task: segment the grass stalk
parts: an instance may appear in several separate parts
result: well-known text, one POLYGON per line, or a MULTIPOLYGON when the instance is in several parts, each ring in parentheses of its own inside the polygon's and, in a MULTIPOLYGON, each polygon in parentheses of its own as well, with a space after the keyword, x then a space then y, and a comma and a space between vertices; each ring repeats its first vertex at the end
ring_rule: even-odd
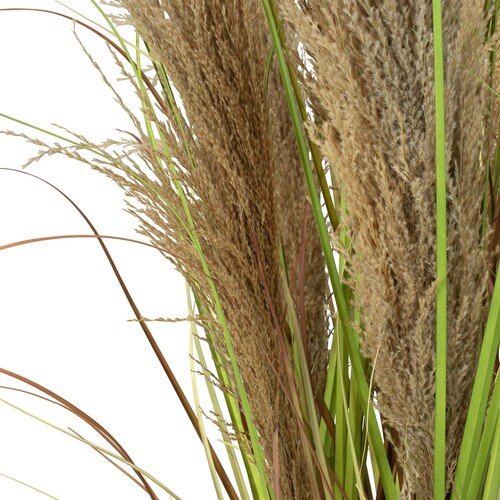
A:
POLYGON ((498 278, 495 283, 481 349, 465 426, 456 471, 452 498, 459 499, 464 498, 463 493, 466 489, 472 472, 479 445, 488 398, 493 378, 495 362, 500 344, 500 281, 498 278))
POLYGON ((348 427, 352 436, 352 453, 347 453, 346 458, 345 488, 351 500, 356 500, 360 491, 362 491, 364 487, 361 477, 361 472, 360 468, 362 452, 363 432, 363 413, 357 392, 356 384, 351 384, 350 388, 348 408, 349 408, 348 421, 348 427))
MULTIPOLYGON (((189 235, 200 260, 201 265, 208 282, 214 301, 214 311, 223 330, 224 339, 229 356, 231 368, 235 377, 237 389, 247 425, 256 466, 260 477, 257 482, 260 498, 266 499, 270 498, 267 483, 262 449, 243 382, 234 350, 227 322, 223 310, 222 304, 202 249, 201 244, 195 232, 195 226, 184 190, 177 178, 173 161, 169 161, 169 168, 174 178, 174 183, 184 211, 189 228, 189 235)), ((139 83, 142 79, 142 74, 130 55, 124 42, 110 19, 95 0, 91 0, 104 18, 119 41, 133 68, 139 83)), ((166 149, 167 158, 171 158, 166 142, 161 136, 162 143, 166 149)), ((148 129, 148 134, 150 141, 154 141, 152 130, 148 129)), ((173 101, 168 103, 174 107, 179 118, 176 103, 173 101)), ((143 86, 141 89, 145 95, 145 90, 143 86)), ((152 106, 147 107, 152 111, 152 106)), ((167 77, 166 73, 162 76, 167 77)))
MULTIPOLYGON (((369 398, 368 387, 356 340, 357 336, 350 324, 348 309, 343 293, 343 289, 333 256, 328 230, 322 212, 321 206, 309 160, 309 154, 305 135, 292 84, 278 30, 269 0, 262 0, 262 3, 275 49, 281 76, 291 116, 300 156, 305 175, 314 216, 329 275, 336 301, 340 319, 346 329, 346 339, 348 351, 352 365, 352 372, 358 388, 361 400, 365 401, 369 398)), ((398 498, 399 494, 393 479, 384 449, 383 442, 376 420, 374 411, 370 407, 367 418, 371 423, 369 432, 371 445, 379 467, 382 481, 387 498, 391 500, 398 498)))
MULTIPOLYGON (((361 478, 360 469, 358 466, 359 461, 355 442, 355 438, 359 440, 359 436, 353 436, 353 428, 351 424, 349 407, 345 392, 342 394, 344 415, 346 423, 346 432, 347 436, 346 453, 344 457, 345 461, 345 477, 353 476, 354 481, 350 481, 349 485, 351 489, 348 498, 353 500, 354 496, 352 490, 355 489, 356 483, 358 488, 357 490, 364 500, 365 496, 363 489, 363 484, 361 478)), ((346 489, 347 481, 344 481, 344 489, 346 489)))
POLYGON ((0 402, 35 420, 36 420, 45 425, 52 428, 101 452, 108 456, 125 464, 134 470, 139 472, 163 490, 174 499, 179 500, 181 499, 163 483, 155 477, 140 467, 133 463, 99 445, 79 436, 68 430, 62 428, 46 420, 41 418, 26 410, 0 397, 0 402))
MULTIPOLYGON (((195 356, 194 351, 195 339, 198 336, 195 319, 191 319, 190 324, 190 335, 189 346, 191 379, 192 385, 195 409, 199 425, 201 437, 214 487, 218 500, 222 500, 223 496, 218 476, 213 462, 213 458, 211 454, 209 445, 203 420, 203 416, 200 404, 199 397, 196 371, 195 366, 195 356)), ((188 310, 188 314, 190 318, 194 318, 194 309, 192 301, 191 292, 188 284, 186 282, 186 290, 188 310)))
MULTIPOLYGON (((344 484, 345 470, 347 450, 347 414, 344 409, 346 398, 348 375, 348 358, 344 338, 345 332, 340 321, 337 321, 335 338, 337 357, 336 368, 335 407, 335 418, 336 426, 334 456, 334 471, 340 481, 344 484)), ((336 490, 336 496, 340 491, 336 490)))
MULTIPOLYGON (((336 374, 337 370, 336 368, 337 356, 336 342, 333 342, 330 353, 330 357, 328 365, 327 379, 325 385, 324 401, 327 409, 331 415, 334 415, 335 401, 336 374)), ((329 461, 332 456, 333 458, 333 444, 332 437, 328 431, 326 424, 322 418, 320 425, 320 433, 326 456, 329 461)))
POLYGON ((14 482, 23 486, 27 488, 53 500, 59 500, 58 498, 34 486, 23 481, 6 474, 0 472, 0 476, 14 482))
POLYGON ((434 498, 437 500, 445 498, 446 486, 446 379, 447 361, 446 357, 447 337, 447 210, 446 187, 446 152, 444 70, 443 45, 442 11, 441 0, 433 0, 433 18, 435 86, 435 123, 436 145, 435 159, 436 165, 436 270, 437 277, 436 304, 436 349, 435 394, 434 478, 434 498))
POLYGON ((470 480, 466 486, 468 488, 463 492, 463 496, 467 498, 479 498, 481 489, 488 469, 488 462, 495 459, 491 454, 494 441, 494 435, 499 424, 500 408, 500 375, 497 374, 495 384, 495 386, 486 417, 480 443, 475 461, 474 468, 470 480))
POLYGON ((497 418, 495 433, 491 452, 491 456, 486 479, 483 495, 483 500, 497 500, 500 492, 500 420, 497 418))

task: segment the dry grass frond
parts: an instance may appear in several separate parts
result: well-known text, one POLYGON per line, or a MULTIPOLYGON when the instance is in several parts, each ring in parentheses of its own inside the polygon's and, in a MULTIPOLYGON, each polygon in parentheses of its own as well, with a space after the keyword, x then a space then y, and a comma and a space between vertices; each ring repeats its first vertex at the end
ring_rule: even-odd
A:
MULTIPOLYGON (((313 66, 303 80, 305 93, 311 96, 311 105, 316 114, 311 129, 345 197, 349 213, 347 221, 353 252, 348 264, 355 281, 355 300, 362 313, 363 325, 362 346, 367 356, 374 359, 380 345, 375 376, 378 403, 388 435, 395 446, 398 462, 404 470, 404 493, 432 497, 435 345, 435 243, 434 83, 431 4, 415 0, 370 2, 359 0, 318 2, 282 0, 282 10, 303 44, 313 66)), ((492 103, 488 89, 489 47, 483 43, 486 24, 481 0, 450 0, 443 2, 446 69, 446 109, 448 180, 448 290, 448 366, 447 453, 448 487, 455 467, 487 310, 487 239, 480 236, 485 166, 492 156, 495 140, 487 134, 498 129, 498 100, 492 103)))
MULTIPOLYGON (((277 396, 286 384, 275 329, 258 270, 263 265, 280 322, 286 324, 286 303, 281 283, 279 253, 281 245, 285 250, 291 293, 296 304, 301 301, 301 322, 305 327, 313 387, 318 398, 322 395, 326 376, 328 348, 327 289, 321 248, 316 237, 311 211, 307 209, 307 193, 287 108, 276 67, 266 77, 266 61, 271 45, 259 0, 222 2, 207 0, 196 2, 174 1, 122 0, 116 3, 130 12, 124 19, 138 30, 155 60, 162 62, 182 101, 182 117, 164 103, 148 101, 140 84, 120 65, 123 77, 131 81, 141 102, 146 126, 140 124, 115 91, 115 98, 128 114, 136 131, 123 133, 124 138, 96 144, 79 135, 75 145, 50 147, 42 142, 40 155, 59 153, 88 164, 112 178, 127 192, 128 210, 140 221, 140 229, 178 268, 202 302, 205 316, 214 309, 210 278, 214 281, 228 322, 232 341, 268 466, 268 478, 271 483, 273 466, 279 471, 282 498, 309 498, 312 490, 310 473, 306 469, 303 443, 297 419, 285 397, 280 397, 279 415, 274 410, 277 396), (305 213, 306 241, 301 245, 301 230, 305 213), (210 277, 199 260, 201 250, 210 271, 210 277), (83 154, 85 150, 100 153, 90 160, 83 154), (277 434, 280 442, 279 452, 274 445, 277 434)), ((218 353, 231 383, 233 376, 219 324, 209 321, 210 341, 218 353)), ((245 436, 235 434, 243 449, 248 447, 245 436)), ((112 87, 94 60, 88 55, 108 85, 112 87)), ((230 393, 235 387, 222 387, 230 393)))
MULTIPOLYGON (((497 160, 500 118, 497 84, 500 66, 492 62, 499 35, 491 35, 483 0, 443 0, 446 138, 437 144, 446 148, 446 174, 436 165, 436 109, 442 81, 434 65, 442 29, 433 27, 433 3, 419 0, 242 0, 115 0, 103 3, 120 9, 110 18, 92 1, 108 21, 116 42, 93 29, 108 45, 123 80, 133 86, 136 108, 128 105, 75 34, 86 55, 129 118, 131 130, 117 130, 117 137, 100 142, 60 127, 57 133, 30 126, 55 138, 53 145, 11 131, 40 149, 28 165, 49 155, 62 154, 110 176, 126 193, 126 210, 138 220, 140 233, 181 272, 189 284, 188 318, 144 318, 129 299, 137 321, 155 351, 200 437, 203 417, 219 426, 242 498, 248 498, 233 447, 240 450, 254 497, 293 499, 379 496, 413 498, 432 498, 434 476, 444 478, 444 464, 448 491, 470 465, 476 443, 461 447, 466 417, 475 420, 490 383, 485 381, 472 413, 468 410, 500 247, 500 195, 497 160), (215 412, 192 411, 146 325, 150 322, 190 321, 199 359, 191 352, 193 374, 205 377, 215 412), (446 307, 447 353, 436 360, 436 322, 446 307), (134 27, 142 44, 125 43, 110 20, 134 27), (446 301, 440 301, 436 261, 448 261, 446 301), (446 465, 434 449, 436 421, 444 423, 435 438, 446 433, 446 465), (444 418, 444 391, 436 390, 436 369, 447 365, 446 414, 444 418), (436 255, 436 232, 443 234, 447 217, 447 256, 436 255), (378 409, 387 441, 380 440, 371 403, 378 409), (231 423, 217 401, 222 390, 231 423), (203 360, 203 348, 211 353, 210 369, 203 360), (312 166, 322 189, 315 193, 312 166), (368 483, 380 473, 375 493, 368 483), (331 249, 340 259, 338 275, 331 249), (330 276, 333 295, 326 280, 325 263, 330 276), (435 415, 436 393, 443 398, 435 415), (367 466, 368 447, 374 462, 367 466), (330 354, 326 346, 336 334, 330 354), (436 195, 444 202, 437 210, 436 195)), ((231 498, 236 495, 214 452, 206 447, 231 498)), ((490 321, 485 337, 494 345, 490 321)))

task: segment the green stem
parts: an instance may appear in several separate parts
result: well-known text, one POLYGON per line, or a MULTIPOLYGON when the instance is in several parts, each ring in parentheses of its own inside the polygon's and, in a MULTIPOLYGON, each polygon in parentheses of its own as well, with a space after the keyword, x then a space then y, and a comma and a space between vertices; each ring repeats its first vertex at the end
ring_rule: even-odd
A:
MULTIPOLYGON (((479 498, 479 494, 481 486, 486 474, 494 437, 495 430, 498 426, 500 411, 500 376, 497 375, 495 386, 485 421, 484 427, 473 470, 468 487, 462 494, 462 498, 479 498)), ((492 461, 495 458, 491 457, 492 461)))
POLYGON ((498 496, 500 491, 500 420, 497 420, 495 435, 493 441, 491 456, 487 475, 483 495, 483 500, 498 500, 498 496))
MULTIPOLYGON (((337 353, 336 342, 334 341, 331 348, 326 382, 325 387, 324 401, 331 415, 334 415, 335 401, 336 373, 337 353)), ((322 418, 320 425, 320 433, 324 446, 326 456, 328 460, 333 456, 333 441, 331 436, 323 419, 322 418)))
MULTIPOLYGON (((194 310, 191 290, 187 281, 185 282, 188 307, 188 313, 190 317, 190 330, 189 351, 191 378, 195 410, 198 421, 202 443, 204 448, 216 495, 219 500, 223 500, 223 496, 218 475, 214 464, 208 440, 204 423, 202 410, 200 405, 196 371, 195 368, 195 360, 194 349, 196 341, 199 342, 194 310)), ((204 364, 201 369, 204 370, 204 364)))
POLYGON ((436 173, 436 268, 437 277, 436 304, 436 361, 435 384, 435 415, 434 450, 434 499, 439 500, 445 498, 446 486, 446 369, 447 361, 446 357, 447 331, 447 227, 446 172, 445 98, 442 14, 441 0, 433 0, 434 69, 435 73, 435 97, 436 173))
MULTIPOLYGON (((320 186, 329 219, 334 229, 338 227, 339 222, 337 213, 333 202, 318 148, 308 137, 307 140, 311 154, 312 160, 320 186)), ((293 66, 287 62, 288 69, 298 108, 302 120, 305 124, 308 119, 306 107, 300 91, 299 83, 293 66)), ((283 22, 279 20, 278 11, 274 0, 270 0, 270 4, 272 11, 275 24, 279 27, 278 31, 280 38, 281 46, 286 47, 286 38, 282 26, 283 22)))
MULTIPOLYGON (((335 442, 334 465, 334 472, 344 486, 344 480, 346 463, 345 461, 347 449, 347 422, 346 413, 344 410, 344 406, 346 399, 345 395, 347 390, 346 386, 348 378, 348 358, 344 340, 345 332, 340 321, 338 321, 336 330, 335 339, 337 350, 337 366, 335 398, 336 402, 335 407, 335 442)), ((335 493, 336 497, 340 495, 340 491, 336 488, 335 493)))
MULTIPOLYGON (((346 331, 345 337, 352 368, 352 372, 362 401, 367 401, 369 397, 368 388, 357 343, 357 334, 350 325, 349 312, 344 296, 342 284, 338 274, 330 244, 330 239, 328 229, 324 219, 309 160, 309 151, 289 72, 278 30, 269 0, 261 0, 270 30, 272 39, 275 49, 283 85, 287 100, 307 185, 316 224, 338 310, 339 317, 346 331)), ((370 423, 369 430, 370 442, 379 467, 382 482, 387 498, 391 500, 399 498, 399 492, 393 480, 392 475, 385 452, 382 438, 377 424, 374 409, 369 407, 367 418, 370 423)))
POLYGON ((483 427, 483 422, 494 373, 494 367, 500 343, 500 279, 497 278, 495 284, 491 302, 476 373, 459 455, 455 476, 453 498, 459 499, 464 498, 463 494, 472 472, 479 445, 480 438, 483 427))

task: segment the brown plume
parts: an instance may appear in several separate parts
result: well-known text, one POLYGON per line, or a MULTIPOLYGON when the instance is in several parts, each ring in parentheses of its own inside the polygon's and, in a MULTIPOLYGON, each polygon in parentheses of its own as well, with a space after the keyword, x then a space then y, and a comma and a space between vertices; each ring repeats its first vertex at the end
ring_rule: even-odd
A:
MULTIPOLYGON (((356 299, 363 323, 362 348, 372 360, 379 350, 375 376, 378 403, 388 436, 396 447, 397 459, 404 472, 404 494, 416 493, 432 499, 435 347, 435 165, 432 2, 384 0, 375 2, 367 0, 283 0, 280 6, 310 58, 310 70, 304 77, 304 93, 311 96, 311 108, 319 110, 317 122, 311 124, 311 134, 320 146, 345 197, 349 215, 345 220, 354 250, 349 262, 356 299)), ((449 291, 447 449, 448 485, 455 467, 486 313, 488 268, 487 239, 481 236, 481 207, 485 178, 485 166, 491 157, 495 140, 486 133, 499 130, 492 119, 499 116, 488 87, 488 46, 484 45, 486 26, 482 0, 447 0, 443 1, 446 72, 446 122, 447 130, 449 291)))
MULTIPOLYGON (((153 148, 135 118, 138 135, 119 146, 125 150, 118 169, 105 160, 97 165, 128 191, 131 212, 141 219, 142 232, 161 248, 183 273, 208 309, 213 309, 213 296, 195 244, 188 229, 191 224, 176 190, 176 184, 184 189, 195 233, 220 296, 253 414, 263 446, 271 478, 273 468, 279 467, 282 498, 309 498, 311 489, 304 460, 304 444, 301 440, 296 419, 283 392, 286 388, 282 356, 277 346, 275 326, 269 308, 273 307, 284 326, 287 320, 279 257, 280 246, 284 248, 292 293, 297 302, 299 291, 299 261, 303 220, 306 226, 303 291, 307 342, 314 388, 318 395, 322 395, 326 373, 327 355, 326 282, 321 250, 317 240, 289 115, 276 68, 272 66, 266 75, 270 43, 267 26, 258 0, 221 2, 217 0, 184 1, 122 0, 115 3, 129 10, 124 19, 139 31, 154 58, 163 64, 182 101, 182 116, 177 116, 162 103, 163 120, 157 120, 145 105, 145 112, 164 139, 153 148), (271 304, 264 292, 260 267, 264 270, 271 293, 271 304), (273 446, 276 424, 278 429, 278 454, 273 446)), ((222 334, 212 322, 213 340, 230 375, 222 334)), ((248 445, 244 436, 237 436, 243 447, 248 445)))

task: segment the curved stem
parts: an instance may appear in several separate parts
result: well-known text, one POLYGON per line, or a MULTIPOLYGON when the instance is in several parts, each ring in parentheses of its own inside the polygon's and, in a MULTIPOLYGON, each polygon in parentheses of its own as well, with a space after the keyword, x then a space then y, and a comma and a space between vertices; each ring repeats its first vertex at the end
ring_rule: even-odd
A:
MULTIPOLYGON (((33 174, 26 172, 13 169, 2 168, 1 170, 7 170, 27 175, 42 181, 60 194, 75 208, 85 221, 98 240, 103 251, 138 322, 172 386, 183 408, 200 439, 202 437, 196 415, 167 361, 145 321, 141 321, 142 316, 125 283, 106 245, 93 224, 90 220, 74 201, 58 188, 49 182, 33 174)), ((228 495, 231 500, 237 500, 238 496, 228 476, 213 447, 209 444, 210 449, 214 462, 215 468, 225 488, 228 495)))

